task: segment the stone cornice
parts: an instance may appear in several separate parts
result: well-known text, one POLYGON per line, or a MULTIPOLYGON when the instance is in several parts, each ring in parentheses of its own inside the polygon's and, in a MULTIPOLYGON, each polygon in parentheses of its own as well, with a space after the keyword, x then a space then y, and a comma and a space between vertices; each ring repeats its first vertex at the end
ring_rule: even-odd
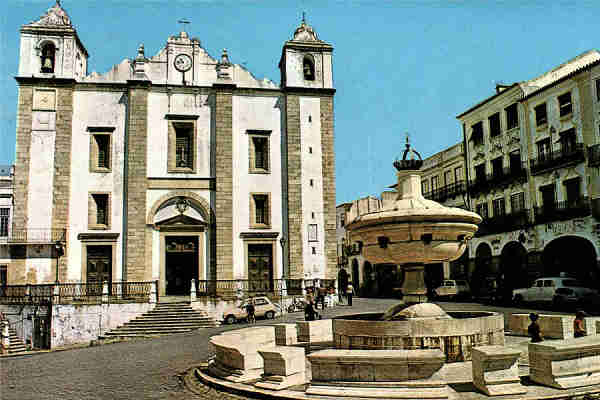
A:
POLYGON ((46 86, 61 86, 59 87, 73 86, 76 84, 76 80, 71 78, 61 78, 53 77, 49 78, 39 77, 28 77, 16 76, 15 79, 20 85, 35 85, 42 84, 46 86))
POLYGON ((304 95, 323 96, 321 95, 331 96, 335 95, 337 89, 329 88, 315 88, 293 87, 286 87, 282 89, 285 93, 304 95))
POLYGON ((121 233, 101 232, 95 232, 91 233, 79 233, 77 237, 80 241, 92 242, 95 241, 116 241, 120 234, 121 233))
POLYGON ((279 232, 241 232, 240 234, 240 238, 245 239, 275 239, 279 236, 279 232))

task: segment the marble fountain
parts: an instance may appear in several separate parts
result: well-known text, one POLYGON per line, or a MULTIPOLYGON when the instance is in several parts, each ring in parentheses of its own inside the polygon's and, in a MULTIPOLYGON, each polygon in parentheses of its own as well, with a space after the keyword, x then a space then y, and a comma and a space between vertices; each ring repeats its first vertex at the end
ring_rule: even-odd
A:
MULTIPOLYGON (((518 348, 505 346, 503 314, 493 312, 446 312, 437 305, 428 302, 424 273, 424 264, 454 260, 461 256, 482 219, 479 215, 462 209, 445 207, 422 196, 419 171, 422 161, 419 154, 407 144, 402 159, 394 162, 398 177, 397 199, 372 212, 361 214, 356 212, 346 225, 353 243, 360 242, 363 256, 373 264, 390 263, 400 265, 404 272, 403 301, 386 312, 346 315, 326 320, 248 328, 223 333, 210 338, 217 355, 203 371, 196 370, 197 378, 208 384, 274 398, 321 399, 344 398, 444 399, 477 398, 500 395, 515 399, 553 398, 553 393, 546 388, 532 390, 521 384, 518 363, 521 352, 518 348), (450 384, 469 385, 472 389, 468 396, 450 388, 450 384)), ((600 335, 587 343, 562 341, 561 346, 546 348, 537 344, 529 344, 529 355, 532 368, 531 379, 546 386, 564 389, 569 383, 557 384, 558 376, 569 370, 567 382, 579 382, 570 387, 600 384, 600 335), (567 367, 555 363, 571 362, 567 367)))

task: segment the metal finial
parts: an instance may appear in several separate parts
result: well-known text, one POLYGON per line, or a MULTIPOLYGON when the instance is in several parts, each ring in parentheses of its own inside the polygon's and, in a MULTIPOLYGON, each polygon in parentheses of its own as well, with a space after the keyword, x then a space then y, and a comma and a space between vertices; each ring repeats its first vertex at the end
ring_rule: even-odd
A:
POLYGON ((409 134, 410 133, 406 132, 406 147, 409 148, 410 146, 409 138, 409 134))
POLYGON ((305 13, 303 10, 302 15, 302 23, 305 24, 306 22, 305 13))
POLYGON ((61 5, 60 1, 62 0, 56 0, 56 5, 60 7, 61 5))
POLYGON ((190 20, 189 22, 188 20, 184 18, 185 19, 181 19, 177 21, 178 23, 182 25, 181 30, 184 31, 185 31, 185 26, 186 24, 190 24, 190 20))

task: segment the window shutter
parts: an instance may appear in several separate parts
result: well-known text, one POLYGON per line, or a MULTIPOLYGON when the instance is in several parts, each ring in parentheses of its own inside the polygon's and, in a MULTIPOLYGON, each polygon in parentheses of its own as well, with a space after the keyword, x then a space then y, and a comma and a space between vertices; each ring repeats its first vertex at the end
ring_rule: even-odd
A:
POLYGON ((190 159, 189 161, 191 151, 190 147, 191 143, 189 136, 184 134, 178 134, 176 138, 176 167, 190 167, 190 159))

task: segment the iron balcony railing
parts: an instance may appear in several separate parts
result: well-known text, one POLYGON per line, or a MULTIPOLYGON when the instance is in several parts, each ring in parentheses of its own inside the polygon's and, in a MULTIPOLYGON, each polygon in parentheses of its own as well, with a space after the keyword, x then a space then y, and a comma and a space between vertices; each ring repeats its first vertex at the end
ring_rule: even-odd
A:
POLYGON ((532 215, 531 209, 524 209, 512 213, 486 218, 484 218, 475 236, 484 236, 486 235, 513 231, 525 228, 532 224, 531 214, 532 215))
POLYGON ((459 181, 454 183, 429 191, 423 194, 424 197, 431 200, 442 202, 450 198, 453 198, 466 192, 466 185, 464 181, 459 181))
POLYGON ((572 146, 565 146, 551 151, 547 153, 540 153, 538 157, 530 160, 530 168, 533 175, 539 174, 549 170, 563 167, 567 164, 581 162, 585 160, 585 152, 583 143, 577 143, 572 146))
POLYGON ((71 283, 24 285, 10 285, 0 286, 0 304, 85 304, 149 302, 152 289, 156 282, 151 281, 147 282, 108 282, 106 286, 108 292, 104 294, 104 282, 71 283))
POLYGON ((198 280, 196 283, 196 297, 210 297, 214 296, 229 297, 244 297, 261 295, 265 295, 269 297, 281 297, 285 294, 290 295, 303 295, 303 288, 315 287, 320 280, 320 287, 329 287, 335 284, 335 280, 329 279, 274 279, 258 280, 237 279, 233 280, 198 280))
POLYGON ((588 163, 590 167, 596 166, 600 166, 600 144, 596 144, 588 147, 588 163))
POLYGON ((575 218, 579 218, 587 216, 591 214, 591 209, 590 202, 588 197, 581 197, 572 200, 560 201, 537 207, 534 207, 535 223, 538 224, 575 218))
POLYGON ((489 190, 492 187, 496 185, 503 185, 508 183, 517 181, 522 183, 525 182, 527 177, 526 162, 521 162, 519 163, 515 163, 509 167, 505 167, 491 174, 477 176, 474 180, 470 181, 469 188, 469 192, 473 194, 489 190))
POLYGON ((58 241, 64 242, 66 239, 66 229, 10 229, 7 236, 0 237, 0 241, 7 243, 18 244, 47 244, 54 243, 58 241))

